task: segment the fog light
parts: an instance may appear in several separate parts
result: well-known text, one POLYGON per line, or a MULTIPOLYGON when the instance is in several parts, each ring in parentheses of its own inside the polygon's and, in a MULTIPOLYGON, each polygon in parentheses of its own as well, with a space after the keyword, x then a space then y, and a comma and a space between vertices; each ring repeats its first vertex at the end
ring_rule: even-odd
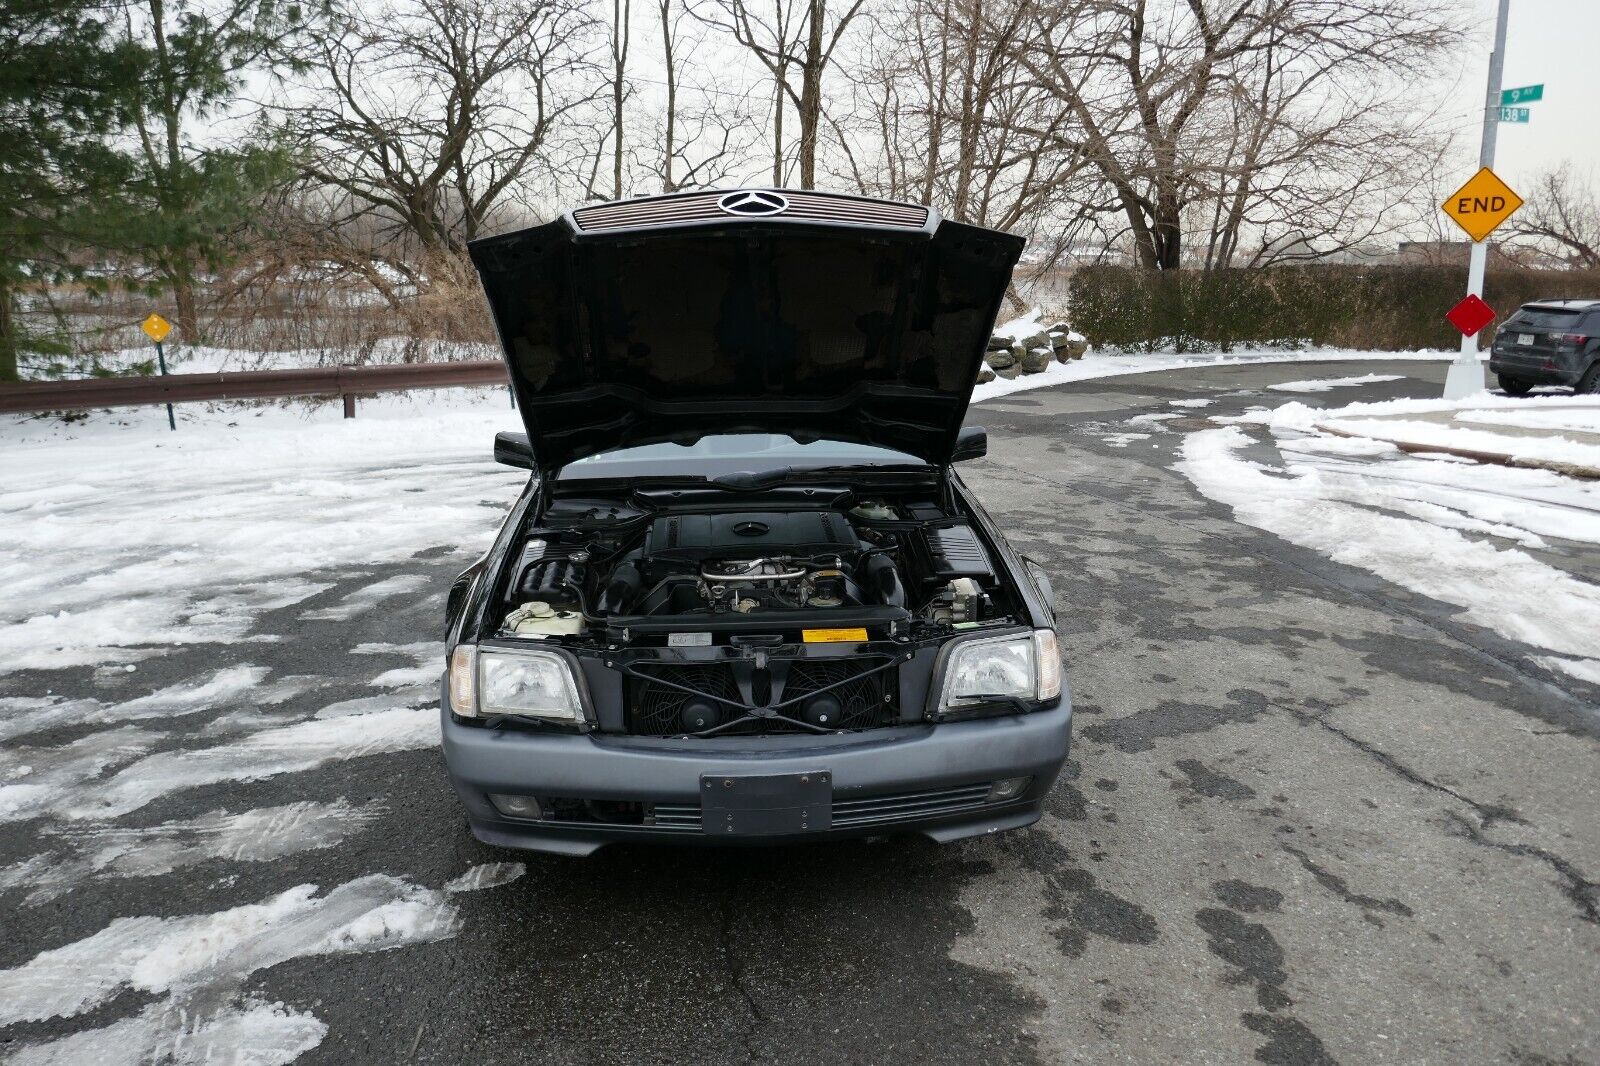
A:
POLYGON ((523 819, 539 819, 543 816, 538 802, 534 797, 513 795, 490 794, 488 798, 499 813, 507 817, 523 819))
POLYGON ((1015 799, 1025 792, 1032 780, 1030 776, 995 781, 992 785, 987 798, 989 803, 1002 802, 1015 799))

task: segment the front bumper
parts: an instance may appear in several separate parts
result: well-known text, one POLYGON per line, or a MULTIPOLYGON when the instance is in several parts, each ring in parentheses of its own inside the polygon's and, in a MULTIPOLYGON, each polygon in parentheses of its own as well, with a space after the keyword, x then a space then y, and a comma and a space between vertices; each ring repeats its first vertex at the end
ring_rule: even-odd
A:
POLYGON ((704 740, 673 740, 599 734, 544 734, 463 724, 442 708, 443 749, 450 778, 465 807, 474 836, 488 844, 578 855, 588 854, 609 843, 639 841, 715 844, 785 842, 915 832, 941 842, 1021 827, 1038 820, 1044 799, 1070 750, 1071 701, 1064 691, 1058 707, 1029 714, 962 722, 900 726, 829 736, 792 735, 704 740), (831 829, 791 835, 724 838, 702 832, 700 824, 701 775, 773 775, 817 772, 831 773, 833 813, 831 829), (503 817, 486 797, 492 793, 645 804, 662 813, 649 824, 602 824, 591 821, 522 820, 503 817), (1019 797, 999 804, 982 798, 993 781, 1029 776, 1034 780, 1019 797))

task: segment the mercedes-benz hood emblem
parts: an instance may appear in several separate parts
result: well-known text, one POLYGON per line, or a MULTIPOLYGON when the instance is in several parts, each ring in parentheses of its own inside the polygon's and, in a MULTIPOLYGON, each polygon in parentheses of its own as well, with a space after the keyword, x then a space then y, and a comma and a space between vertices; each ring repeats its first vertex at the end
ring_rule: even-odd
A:
POLYGON ((739 216, 754 217, 776 215, 788 209, 789 204, 786 198, 778 193, 764 190, 740 190, 723 195, 718 202, 719 209, 726 213, 739 216))

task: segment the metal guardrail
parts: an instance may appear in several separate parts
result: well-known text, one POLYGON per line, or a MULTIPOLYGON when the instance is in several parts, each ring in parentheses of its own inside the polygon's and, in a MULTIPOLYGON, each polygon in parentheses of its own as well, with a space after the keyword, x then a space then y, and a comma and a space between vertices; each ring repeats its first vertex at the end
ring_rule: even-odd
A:
POLYGON ((504 362, 494 360, 275 370, 30 382, 0 386, 0 414, 178 403, 313 396, 340 396, 343 402, 345 418, 354 418, 356 397, 384 392, 468 386, 506 386, 509 382, 504 362))

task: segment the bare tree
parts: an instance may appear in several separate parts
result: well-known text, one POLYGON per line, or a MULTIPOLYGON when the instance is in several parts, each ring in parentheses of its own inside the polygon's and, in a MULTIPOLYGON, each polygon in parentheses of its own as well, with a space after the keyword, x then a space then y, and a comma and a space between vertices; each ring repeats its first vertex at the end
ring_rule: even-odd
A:
MULTIPOLYGON (((1398 69, 1417 72, 1438 61, 1452 40, 1445 0, 1248 0, 1031 0, 1037 30, 1013 55, 1074 117, 1068 142, 1086 155, 1114 194, 1142 265, 1166 270, 1184 264, 1185 233, 1197 210, 1210 207, 1218 238, 1208 257, 1212 265, 1231 261, 1242 229, 1282 219, 1293 210, 1316 206, 1326 222, 1348 221, 1363 211, 1318 177, 1338 172, 1347 191, 1362 192, 1351 181, 1373 182, 1382 160, 1400 146, 1408 157, 1432 134, 1398 120, 1373 88, 1398 69)), ((1279 242, 1306 248, 1304 237, 1290 233, 1279 242)), ((987 18, 993 38, 1004 36, 1005 26, 987 18)))
POLYGON ((612 200, 620 200, 623 194, 624 128, 624 104, 626 85, 626 67, 631 36, 631 0, 613 0, 610 34, 611 82, 613 117, 612 127, 613 173, 612 200))
POLYGON ((853 110, 871 112, 880 158, 876 165, 857 169, 854 177, 863 191, 881 195, 911 197, 937 203, 954 219, 1000 228, 1032 230, 1059 208, 1075 214, 1090 192, 1083 156, 1070 148, 1070 115, 1006 56, 1032 29, 1029 0, 916 0, 893 22, 881 18, 861 67, 863 100, 853 110), (1007 48, 985 47, 981 32, 1003 32, 1007 48), (975 30, 974 19, 994 18, 990 31, 975 30))
POLYGON ((1536 249, 1552 253, 1570 267, 1591 270, 1600 269, 1600 197, 1592 183, 1575 177, 1570 164, 1563 165, 1539 175, 1525 207, 1512 217, 1511 233, 1536 249))
POLYGON ((664 193, 675 192, 677 187, 674 181, 674 165, 677 146, 677 116, 678 112, 676 51, 678 22, 682 15, 681 9, 676 18, 673 12, 673 0, 657 0, 665 70, 665 94, 663 143, 661 170, 661 186, 664 193))
MULTIPOLYGON (((443 255, 459 255, 467 242, 484 233, 505 204, 526 193, 540 163, 572 154, 556 143, 576 109, 596 101, 599 87, 588 49, 595 26, 579 0, 399 0, 345 16, 337 31, 319 39, 318 82, 309 101, 288 109, 287 119, 301 142, 304 174, 311 187, 333 191, 317 202, 338 209, 337 224, 372 221, 371 232, 392 234, 424 263, 443 255)), ((394 269, 417 274, 414 284, 427 283, 415 263, 396 262, 394 269)))
POLYGON ((843 36, 862 9, 865 0, 850 0, 844 10, 830 16, 826 0, 773 0, 771 17, 754 12, 748 0, 710 0, 694 13, 707 24, 728 33, 766 68, 773 80, 773 185, 784 184, 784 117, 786 101, 795 107, 799 121, 798 142, 799 187, 815 188, 819 130, 823 120, 822 93, 824 76, 843 36), (795 73, 800 77, 798 89, 791 80, 795 73))

